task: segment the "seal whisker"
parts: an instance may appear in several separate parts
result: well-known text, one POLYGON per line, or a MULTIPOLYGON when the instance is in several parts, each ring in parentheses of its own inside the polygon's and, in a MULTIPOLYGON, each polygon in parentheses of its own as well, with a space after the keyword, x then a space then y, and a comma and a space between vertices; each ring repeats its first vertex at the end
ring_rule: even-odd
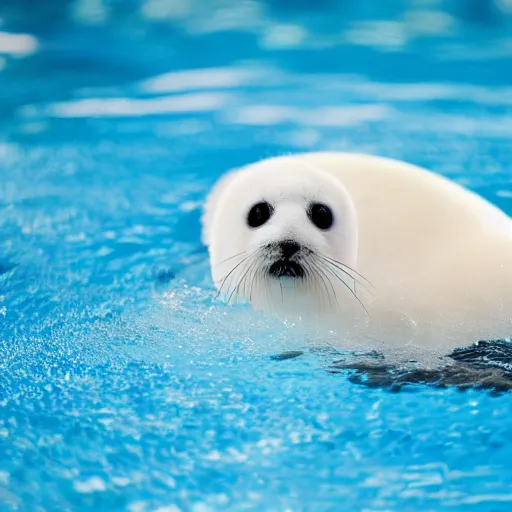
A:
POLYGON ((251 255, 249 255, 235 265, 224 277, 219 280, 219 286, 220 284, 218 291, 217 298, 220 296, 227 281, 234 272, 243 264, 249 259, 251 255))
MULTIPOLYGON (((353 292, 357 294, 356 288, 356 284, 360 285, 371 295, 373 295, 373 291, 376 288, 370 283, 368 284, 364 281, 359 280, 356 276, 352 275, 344 268, 324 258, 324 263, 325 263, 331 266, 335 269, 338 270, 351 279, 353 284, 353 292)), ((363 276, 362 279, 366 279, 363 276)))
POLYGON ((233 296, 236 302, 238 295, 241 284, 244 282, 245 278, 252 268, 251 263, 250 256, 243 261, 248 262, 248 265, 242 270, 243 274, 241 278, 231 292, 227 301, 228 304, 230 304, 233 296))
MULTIPOLYGON (((352 280, 353 286, 352 294, 356 294, 356 290, 355 285, 360 284, 367 289, 364 282, 361 283, 357 278, 349 273, 346 269, 352 270, 351 268, 324 255, 322 255, 310 249, 309 248, 309 252, 325 264, 329 264, 341 272, 352 280)), ((372 289, 376 288, 365 278, 361 275, 361 278, 368 282, 372 289)), ((356 275, 360 275, 360 274, 354 271, 356 275)), ((368 292, 371 293, 371 291, 368 292)))
POLYGON ((335 266, 347 274, 355 280, 354 276, 350 275, 348 271, 351 271, 359 277, 366 283, 374 289, 376 287, 364 276, 349 266, 330 257, 323 254, 322 258, 326 260, 331 264, 335 266))
MULTIPOLYGON (((325 295, 327 303, 328 308, 331 309, 333 304, 332 298, 328 288, 327 287, 323 273, 318 271, 314 271, 314 273, 318 278, 319 284, 320 282, 325 291, 325 295)), ((324 294, 320 292, 319 294, 321 302, 323 300, 324 294)))
POLYGON ((216 264, 213 268, 216 268, 225 263, 237 257, 243 256, 243 255, 247 254, 247 251, 243 251, 239 253, 229 257, 216 264))
POLYGON ((326 280, 330 285, 332 290, 332 294, 336 303, 336 309, 339 310, 339 304, 336 292, 334 286, 331 281, 325 273, 321 267, 317 269, 315 268, 322 281, 325 285, 326 280))
MULTIPOLYGON (((324 257, 325 263, 326 263, 331 266, 340 271, 345 275, 351 279, 354 283, 358 283, 362 285, 363 286, 367 284, 374 289, 373 285, 370 283, 366 283, 366 281, 366 280, 361 282, 358 278, 358 274, 355 276, 350 273, 347 268, 336 263, 324 257)), ((362 279, 366 279, 363 276, 362 279)))
POLYGON ((249 260, 247 269, 246 271, 242 277, 237 288, 237 291, 235 297, 238 299, 240 288, 243 285, 242 295, 244 300, 247 300, 246 285, 250 278, 251 280, 251 276, 255 274, 256 272, 255 268, 258 268, 254 265, 252 260, 249 260))
POLYGON ((254 284, 254 280, 255 280, 258 274, 258 270, 257 267, 256 267, 251 280, 251 284, 249 294, 249 301, 252 301, 254 284))
MULTIPOLYGON (((318 285, 318 281, 321 282, 325 291, 325 296, 327 297, 328 305, 332 307, 333 303, 329 290, 325 281, 325 274, 314 264, 304 264, 304 262, 301 262, 305 268, 305 274, 306 278, 309 283, 314 283, 316 287, 318 285), (308 279, 310 274, 317 277, 318 279, 314 278, 310 280, 308 279)), ((334 297, 337 300, 335 292, 331 282, 327 279, 331 285, 333 291, 334 297)), ((319 296, 321 301, 324 295, 319 289, 319 296)))
POLYGON ((369 318, 370 316, 369 311, 363 303, 359 298, 355 292, 342 278, 329 267, 325 266, 325 270, 329 272, 341 282, 351 293, 356 299, 362 307, 366 313, 369 318))
POLYGON ((325 268, 329 268, 328 265, 332 265, 335 269, 340 271, 346 276, 350 278, 352 283, 352 291, 355 295, 356 293, 356 287, 357 279, 341 267, 335 265, 331 262, 325 259, 324 263, 327 264, 325 268))
POLYGON ((245 300, 249 299, 248 298, 247 287, 248 282, 251 281, 251 283, 255 272, 255 266, 250 264, 249 269, 249 274, 244 280, 242 293, 245 300))

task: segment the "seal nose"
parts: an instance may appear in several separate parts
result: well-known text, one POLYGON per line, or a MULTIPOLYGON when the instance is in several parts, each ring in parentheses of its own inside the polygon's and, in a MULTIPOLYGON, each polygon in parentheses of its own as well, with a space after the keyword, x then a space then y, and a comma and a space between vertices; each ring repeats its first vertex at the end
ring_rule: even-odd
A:
POLYGON ((300 246, 298 243, 293 241, 288 240, 286 241, 280 242, 279 246, 281 251, 282 257, 288 259, 300 250, 300 246))

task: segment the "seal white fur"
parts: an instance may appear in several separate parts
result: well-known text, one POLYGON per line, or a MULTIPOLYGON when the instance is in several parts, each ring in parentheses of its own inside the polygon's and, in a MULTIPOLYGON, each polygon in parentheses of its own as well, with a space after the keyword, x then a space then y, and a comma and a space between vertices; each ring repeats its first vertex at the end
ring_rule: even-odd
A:
POLYGON ((438 175, 406 163, 369 155, 337 153, 310 153, 267 159, 229 173, 218 182, 207 201, 203 218, 203 241, 209 248, 213 280, 217 288, 228 301, 249 301, 255 308, 274 311, 282 317, 297 316, 308 319, 320 319, 322 324, 337 331, 344 338, 376 339, 387 344, 451 347, 469 344, 480 339, 508 338, 512 336, 512 220, 506 214, 477 195, 438 175), (266 271, 273 256, 268 245, 286 239, 294 239, 309 251, 296 257, 308 272, 305 279, 271 278, 266 271), (325 232, 316 228, 306 215, 307 205, 315 201, 325 203, 333 210, 335 221, 333 228, 325 232), (245 221, 252 205, 264 200, 273 205, 274 213, 267 224, 252 230, 245 221))

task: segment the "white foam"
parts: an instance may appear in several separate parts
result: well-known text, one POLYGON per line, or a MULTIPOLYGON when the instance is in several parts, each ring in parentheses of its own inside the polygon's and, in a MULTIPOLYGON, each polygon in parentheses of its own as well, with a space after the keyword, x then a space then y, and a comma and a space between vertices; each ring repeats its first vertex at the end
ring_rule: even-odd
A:
POLYGON ((354 126, 365 122, 374 121, 379 121, 391 117, 394 113, 394 109, 384 104, 368 104, 366 105, 354 105, 338 107, 329 106, 307 111, 302 113, 301 118, 302 123, 312 126, 354 126))
POLYGON ((0 54, 8 54, 13 56, 22 57, 32 54, 38 50, 38 41, 34 36, 27 34, 19 34, 4 32, 0 32, 0 54))
POLYGON ((73 18, 83 23, 86 23, 92 25, 100 25, 104 23, 108 20, 109 14, 106 3, 101 0, 79 0, 71 4, 71 14, 73 18))
POLYGON ((154 512, 183 512, 181 511, 183 510, 176 505, 173 504, 169 505, 157 508, 154 512))
POLYGON ((150 93, 157 93, 187 91, 201 89, 228 88, 239 87, 251 83, 256 77, 258 73, 254 70, 246 69, 226 68, 220 67, 216 68, 197 69, 166 73, 149 79, 141 83, 140 87, 142 91, 150 93))
POLYGON ((354 126, 364 122, 384 120, 395 112, 391 107, 381 104, 363 105, 329 106, 307 109, 303 109, 273 105, 255 105, 247 107, 242 107, 232 111, 228 115, 228 121, 234 124, 259 125, 266 126, 287 123, 320 127, 354 126))
POLYGON ((297 25, 270 25, 264 34, 260 44, 265 48, 270 49, 275 49, 292 48, 301 45, 306 39, 308 34, 304 27, 297 25))
POLYGON ((191 0, 148 0, 141 5, 141 13, 145 18, 153 20, 176 20, 183 19, 190 15, 192 9, 191 0))
POLYGON ((411 132, 420 131, 422 132, 433 131, 437 133, 452 133, 468 135, 477 134, 486 138, 507 138, 512 137, 512 115, 501 115, 487 116, 481 119, 468 116, 443 114, 437 114, 430 117, 428 123, 419 124, 417 123, 410 123, 407 129, 411 132))
MULTIPOLYGON (((227 95, 220 93, 190 93, 192 94, 177 95, 145 99, 113 98, 98 98, 84 99, 66 102, 53 103, 44 108, 44 114, 53 117, 70 118, 93 117, 111 117, 140 116, 175 113, 203 112, 214 111, 224 106, 228 99, 227 95)), ((34 115, 34 111, 29 105, 20 111, 21 115, 29 116, 34 115)))
POLYGON ((413 83, 409 84, 403 83, 370 82, 361 77, 338 75, 323 75, 315 78, 304 74, 302 79, 313 78, 330 90, 334 90, 352 92, 382 100, 392 101, 409 102, 436 100, 451 100, 468 101, 480 104, 497 105, 512 105, 512 87, 486 87, 467 84, 437 83, 413 83))
POLYGON ((408 42, 409 36, 403 23, 395 21, 378 21, 366 22, 355 23, 352 28, 346 31, 345 36, 346 41, 351 44, 365 46, 377 47, 383 49, 392 49, 396 50, 401 49, 408 42))
POLYGON ((83 481, 75 481, 74 486, 76 491, 82 493, 89 493, 105 491, 107 488, 105 481, 101 478, 95 476, 83 481))
POLYGON ((255 32, 267 25, 269 21, 262 3, 254 0, 240 0, 233 2, 229 6, 224 2, 217 8, 212 8, 213 0, 204 3, 203 10, 201 3, 194 5, 194 16, 190 16, 186 21, 184 29, 189 33, 203 34, 235 30, 238 31, 255 32))

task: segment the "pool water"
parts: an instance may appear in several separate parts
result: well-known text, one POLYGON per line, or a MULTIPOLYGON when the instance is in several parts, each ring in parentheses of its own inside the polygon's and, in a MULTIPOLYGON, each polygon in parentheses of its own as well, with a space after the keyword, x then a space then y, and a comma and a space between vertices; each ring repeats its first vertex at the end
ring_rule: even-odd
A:
POLYGON ((299 358, 273 358, 277 353, 304 348, 299 330, 240 307, 231 308, 215 301, 206 250, 200 241, 201 202, 216 179, 227 169, 272 155, 308 150, 352 150, 403 159, 432 169, 470 187, 512 215, 512 18, 509 1, 463 1, 323 2, 160 0, 106 2, 101 0, 51 1, 40 4, 11 0, 0 6, 0 277, 0 511, 118 510, 163 512, 348 510, 381 511, 508 511, 512 505, 512 395, 414 384, 392 393, 388 386, 369 387, 353 382, 350 372, 328 371, 336 357, 329 350, 307 351, 299 358))

